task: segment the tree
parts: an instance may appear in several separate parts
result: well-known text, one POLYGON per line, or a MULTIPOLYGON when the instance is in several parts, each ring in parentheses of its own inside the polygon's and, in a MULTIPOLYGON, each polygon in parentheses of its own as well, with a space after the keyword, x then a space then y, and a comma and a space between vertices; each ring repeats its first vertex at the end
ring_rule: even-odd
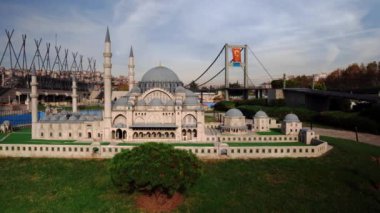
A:
POLYGON ((114 185, 118 187, 121 191, 130 192, 139 191, 151 194, 165 194, 169 196, 173 195, 177 191, 181 192, 187 189, 196 182, 201 173, 201 163, 195 155, 184 150, 175 149, 172 145, 157 143, 145 143, 145 144, 138 146, 131 150, 125 150, 114 156, 111 162, 110 167, 111 178, 114 185))
POLYGON ((197 91, 198 89, 198 84, 193 81, 189 84, 189 89, 193 91, 197 91))

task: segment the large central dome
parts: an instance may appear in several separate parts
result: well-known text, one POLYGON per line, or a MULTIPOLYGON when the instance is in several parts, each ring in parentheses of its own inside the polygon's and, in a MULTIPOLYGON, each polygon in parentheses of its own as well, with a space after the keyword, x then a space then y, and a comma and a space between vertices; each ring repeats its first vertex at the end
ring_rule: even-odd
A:
POLYGON ((179 79, 175 72, 168 68, 163 66, 157 66, 147 71, 143 76, 141 80, 138 85, 141 90, 141 92, 144 92, 150 89, 155 88, 161 88, 171 92, 174 93, 176 88, 179 86, 183 86, 183 84, 179 79))
POLYGON ((147 71, 143 76, 141 82, 180 82, 179 78, 178 77, 175 72, 168 68, 163 66, 157 66, 147 71))

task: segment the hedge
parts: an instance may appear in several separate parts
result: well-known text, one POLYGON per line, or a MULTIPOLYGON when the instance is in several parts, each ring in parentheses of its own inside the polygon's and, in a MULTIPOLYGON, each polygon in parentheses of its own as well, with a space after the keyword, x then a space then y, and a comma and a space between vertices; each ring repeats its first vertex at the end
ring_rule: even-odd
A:
POLYGON ((262 110, 268 114, 268 116, 276 118, 280 120, 282 120, 287 114, 292 113, 296 114, 302 122, 303 121, 309 121, 313 120, 315 116, 317 116, 318 113, 314 111, 303 108, 282 107, 267 107, 261 106, 243 105, 243 106, 236 107, 243 112, 243 114, 248 118, 252 118, 255 114, 257 111, 262 110))
POLYGON ((360 132, 366 132, 376 134, 380 134, 380 123, 377 123, 376 121, 366 117, 360 116, 356 113, 349 113, 338 111, 324 111, 326 112, 321 112, 316 118, 316 122, 326 125, 337 127, 348 130, 355 130, 356 126, 360 132))

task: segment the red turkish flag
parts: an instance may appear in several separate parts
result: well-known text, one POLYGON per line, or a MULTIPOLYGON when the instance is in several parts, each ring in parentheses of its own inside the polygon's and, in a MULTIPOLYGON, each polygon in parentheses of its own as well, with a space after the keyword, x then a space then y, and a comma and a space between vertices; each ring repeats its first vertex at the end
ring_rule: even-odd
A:
POLYGON ((232 57, 233 55, 232 61, 238 63, 242 62, 241 61, 241 52, 240 48, 232 48, 232 57))

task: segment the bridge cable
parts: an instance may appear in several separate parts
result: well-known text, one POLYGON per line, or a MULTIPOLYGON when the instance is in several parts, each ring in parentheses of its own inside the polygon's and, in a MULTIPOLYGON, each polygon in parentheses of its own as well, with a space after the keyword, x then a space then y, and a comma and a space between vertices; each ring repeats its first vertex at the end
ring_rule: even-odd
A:
POLYGON ((215 78, 225 70, 225 67, 223 67, 218 73, 211 78, 205 82, 197 86, 199 87, 204 85, 211 81, 215 78))
POLYGON ((260 60, 256 55, 251 49, 248 45, 248 48, 252 54, 256 59, 264 70, 268 75, 269 76, 272 81, 273 79, 273 77, 272 76, 260 60))
MULTIPOLYGON (((201 78, 214 64, 220 56, 223 51, 225 48, 225 46, 223 46, 223 47, 220 51, 217 56, 213 61, 208 67, 199 77, 192 81, 193 82, 195 82, 201 78)), ((186 85, 187 86, 190 84, 186 85)))

